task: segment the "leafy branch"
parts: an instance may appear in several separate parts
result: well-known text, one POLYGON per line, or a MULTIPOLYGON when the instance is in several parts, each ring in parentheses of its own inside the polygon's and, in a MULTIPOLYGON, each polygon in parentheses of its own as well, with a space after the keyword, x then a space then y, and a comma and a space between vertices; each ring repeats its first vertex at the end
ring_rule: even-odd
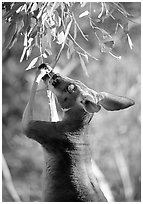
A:
POLYGON ((128 22, 131 16, 125 9, 121 3, 115 2, 89 2, 80 3, 72 2, 30 2, 3 2, 2 4, 4 12, 3 17, 4 21, 9 23, 8 29, 5 34, 5 41, 3 47, 4 52, 7 50, 12 48, 19 38, 19 36, 23 36, 23 51, 21 55, 20 62, 24 60, 29 58, 32 52, 33 48, 38 48, 40 54, 37 61, 35 59, 34 67, 39 63, 44 62, 48 62, 51 57, 56 55, 52 52, 52 47, 57 44, 60 48, 54 59, 56 59, 52 63, 52 67, 54 68, 60 57, 62 52, 67 52, 67 57, 70 58, 75 51, 80 57, 85 55, 85 58, 89 57, 97 61, 96 57, 93 56, 87 51, 78 43, 76 39, 79 34, 88 42, 89 41, 88 36, 84 34, 84 30, 82 25, 83 19, 89 20, 89 27, 93 33, 94 32, 95 36, 98 40, 101 53, 108 53, 117 58, 121 58, 115 56, 111 52, 116 44, 116 37, 118 30, 119 25, 123 31, 123 35, 127 40, 130 48, 133 49, 133 44, 130 36, 128 30, 128 22), (110 28, 106 29, 103 25, 109 17, 111 22, 116 23, 116 28, 112 36, 110 33, 110 28), (81 53, 75 48, 78 47, 81 51, 81 53), (82 13, 80 13, 79 7, 80 5, 82 13))

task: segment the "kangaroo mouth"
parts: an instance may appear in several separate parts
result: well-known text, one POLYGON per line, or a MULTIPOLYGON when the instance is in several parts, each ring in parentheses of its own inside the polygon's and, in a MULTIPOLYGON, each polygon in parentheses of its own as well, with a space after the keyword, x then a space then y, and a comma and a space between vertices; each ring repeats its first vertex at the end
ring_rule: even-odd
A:
POLYGON ((52 85, 54 87, 58 86, 60 82, 60 78, 61 78, 59 74, 56 74, 51 71, 51 72, 46 74, 41 78, 45 81, 44 82, 48 81, 50 85, 52 85))
POLYGON ((59 74, 55 74, 52 69, 50 71, 49 66, 48 68, 46 64, 41 64, 39 68, 41 68, 47 70, 46 74, 42 77, 43 81, 47 84, 48 82, 48 84, 53 86, 54 88, 58 86, 60 82, 61 76, 59 74))
POLYGON ((51 77, 50 82, 54 87, 58 86, 60 82, 60 78, 61 78, 59 74, 55 74, 51 77))
POLYGON ((42 77, 43 81, 50 80, 51 80, 54 74, 52 70, 51 72, 47 73, 42 77))
POLYGON ((46 73, 42 78, 45 83, 47 83, 47 82, 54 87, 57 87, 55 86, 59 85, 61 77, 59 74, 56 74, 54 73, 52 68, 44 63, 40 65, 39 68, 39 69, 43 69, 47 72, 46 73))

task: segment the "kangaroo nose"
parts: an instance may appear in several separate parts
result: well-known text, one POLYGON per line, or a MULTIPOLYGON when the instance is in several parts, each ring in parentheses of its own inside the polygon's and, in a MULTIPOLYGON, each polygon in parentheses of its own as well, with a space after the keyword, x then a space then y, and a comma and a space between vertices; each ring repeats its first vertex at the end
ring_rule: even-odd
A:
POLYGON ((54 74, 51 80, 52 82, 52 84, 55 88, 60 82, 60 75, 58 74, 54 74))
POLYGON ((57 78, 57 74, 55 74, 52 76, 52 80, 55 80, 57 78))

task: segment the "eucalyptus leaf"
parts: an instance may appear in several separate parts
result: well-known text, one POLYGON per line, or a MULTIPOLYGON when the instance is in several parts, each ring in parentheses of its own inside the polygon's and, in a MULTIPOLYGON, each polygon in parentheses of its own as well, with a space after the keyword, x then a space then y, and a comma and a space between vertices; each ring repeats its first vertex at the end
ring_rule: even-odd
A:
POLYGON ((26 69, 26 71, 31 69, 35 67, 34 66, 38 60, 40 58, 38 57, 37 57, 33 59, 30 63, 26 69))

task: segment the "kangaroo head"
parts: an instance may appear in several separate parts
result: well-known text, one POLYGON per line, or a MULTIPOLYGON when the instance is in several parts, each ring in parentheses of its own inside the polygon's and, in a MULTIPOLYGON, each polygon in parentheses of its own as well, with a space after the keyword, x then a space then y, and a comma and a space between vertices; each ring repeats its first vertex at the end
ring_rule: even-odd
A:
POLYGON ((86 112, 93 113, 98 112, 101 108, 101 106, 110 111, 114 111, 127 108, 133 105, 134 105, 134 101, 128 98, 119 96, 115 96, 115 95, 104 92, 97 92, 89 88, 79 81, 70 79, 71 78, 65 77, 60 76, 62 75, 57 74, 53 74, 53 76, 49 79, 51 80, 46 80, 46 76, 44 79, 45 83, 49 82, 48 83, 49 89, 55 94, 62 109, 65 110, 71 109, 72 107, 79 106, 83 108, 86 112))

